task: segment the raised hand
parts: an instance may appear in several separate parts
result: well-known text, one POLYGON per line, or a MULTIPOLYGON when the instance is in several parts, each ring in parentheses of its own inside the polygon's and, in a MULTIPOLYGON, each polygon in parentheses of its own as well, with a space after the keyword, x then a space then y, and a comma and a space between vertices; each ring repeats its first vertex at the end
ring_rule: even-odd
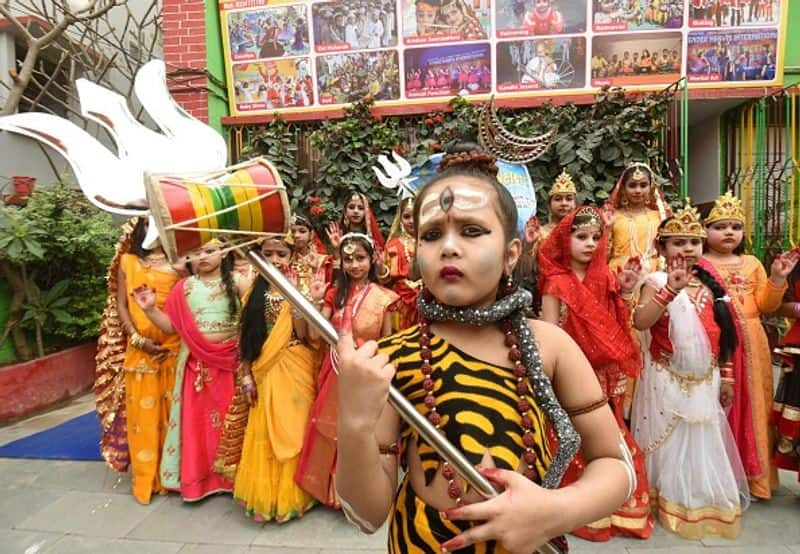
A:
POLYGON ((605 228, 608 229, 613 226, 616 217, 614 208, 610 202, 605 202, 602 207, 601 212, 601 216, 605 228))
POLYGON ((156 306, 156 291, 145 284, 136 288, 132 291, 131 295, 136 303, 144 312, 152 309, 156 306))
POLYGON ((667 261, 667 269, 668 277, 667 281, 668 285, 676 291, 683 289, 688 283, 691 276, 691 272, 687 267, 686 261, 682 254, 678 254, 667 261))
POLYGON ((537 216, 533 214, 527 221, 525 225, 524 236, 526 244, 533 244, 536 240, 539 235, 541 228, 541 226, 537 216))
POLYGON ((339 246, 341 242, 341 238, 342 234, 340 226, 335 222, 331 222, 328 226, 326 230, 331 245, 335 251, 338 251, 339 246))
POLYGON ((620 288, 624 294, 632 291, 638 282, 642 269, 642 265, 639 257, 635 256, 628 259, 624 267, 618 272, 618 280, 620 288))
POLYGON ((771 266, 770 277, 781 281, 785 280, 795 267, 800 259, 800 248, 795 248, 787 252, 776 256, 771 266))
POLYGON ((327 287, 324 270, 320 267, 313 275, 309 290, 312 300, 319 302, 324 298, 327 287))

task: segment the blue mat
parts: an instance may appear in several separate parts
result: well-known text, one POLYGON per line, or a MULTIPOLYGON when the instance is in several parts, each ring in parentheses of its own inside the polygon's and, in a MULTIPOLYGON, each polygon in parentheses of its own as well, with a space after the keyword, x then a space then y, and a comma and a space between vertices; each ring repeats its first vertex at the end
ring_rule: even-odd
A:
POLYGON ((12 442, 0 447, 0 458, 50 459, 71 460, 102 461, 99 451, 100 433, 100 426, 96 413, 93 411, 46 430, 12 442))

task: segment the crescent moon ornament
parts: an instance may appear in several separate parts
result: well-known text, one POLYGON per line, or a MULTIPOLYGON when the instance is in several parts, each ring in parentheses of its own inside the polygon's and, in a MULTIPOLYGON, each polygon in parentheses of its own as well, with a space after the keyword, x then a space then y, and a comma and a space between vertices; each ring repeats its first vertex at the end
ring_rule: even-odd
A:
POLYGON ((514 134, 504 127, 497 114, 494 98, 494 95, 481 107, 478 118, 478 137, 480 145, 495 156, 499 160, 507 162, 525 164, 538 159, 549 147, 555 135, 555 129, 534 137, 526 137, 514 134))

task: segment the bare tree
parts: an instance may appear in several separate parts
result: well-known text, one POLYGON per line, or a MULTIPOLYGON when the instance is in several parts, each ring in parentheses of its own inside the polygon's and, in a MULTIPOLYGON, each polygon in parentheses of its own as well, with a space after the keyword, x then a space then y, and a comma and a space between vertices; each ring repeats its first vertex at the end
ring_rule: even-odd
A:
MULTIPOLYGON (((140 66, 154 57, 160 57, 161 42, 160 38, 161 14, 158 0, 13 0, 0 0, 0 15, 11 22, 11 30, 17 38, 22 58, 16 69, 10 71, 11 83, 2 83, 7 93, 0 115, 12 114, 21 108, 27 111, 42 111, 66 116, 79 114, 73 85, 75 78, 82 77, 116 91, 128 98, 132 97, 133 77, 140 66)), ((138 117, 142 116, 140 106, 133 114, 138 117)))

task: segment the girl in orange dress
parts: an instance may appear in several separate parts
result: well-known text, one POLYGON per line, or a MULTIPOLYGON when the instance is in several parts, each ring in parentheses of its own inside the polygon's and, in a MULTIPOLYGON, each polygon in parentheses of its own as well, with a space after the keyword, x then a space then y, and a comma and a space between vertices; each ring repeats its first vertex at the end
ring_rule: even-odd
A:
MULTIPOLYGON (((606 245, 600 211, 592 207, 581 207, 562 219, 541 247, 538 258, 543 320, 560 326, 578 343, 595 372, 612 409, 619 428, 632 454, 638 485, 629 499, 609 517, 576 529, 572 532, 582 538, 594 541, 608 541, 614 534, 646 539, 653 531, 653 519, 650 513, 649 492, 643 453, 634 440, 623 419, 623 405, 626 377, 637 377, 641 368, 641 359, 630 329, 630 315, 622 295, 630 295, 638 279, 640 268, 633 260, 617 275, 610 271, 606 262, 606 245)), ((562 486, 571 484, 581 476, 586 464, 579 453, 570 466, 562 482, 562 486)))
POLYGON ((729 414, 729 420, 750 484, 750 493, 754 498, 769 499, 778 485, 777 469, 772 458, 773 441, 768 427, 772 409, 773 389, 772 363, 768 340, 760 319, 761 314, 774 312, 780 307, 787 285, 787 277, 798 262, 797 252, 776 256, 771 265, 769 277, 759 260, 753 256, 743 254, 743 240, 745 219, 741 201, 728 192, 718 199, 704 222, 708 233, 706 253, 700 265, 707 269, 719 282, 723 283, 732 301, 743 336, 744 354, 741 359, 743 378, 738 380, 733 406, 729 414), (749 384, 749 392, 743 390, 745 384, 749 384))
POLYGON ((175 378, 176 356, 181 343, 178 335, 167 335, 152 323, 136 303, 128 300, 136 289, 145 284, 155 290, 156 306, 163 307, 170 292, 180 276, 168 261, 160 247, 150 250, 143 249, 142 244, 147 227, 147 218, 139 218, 132 232, 131 252, 121 255, 117 276, 117 306, 121 323, 128 337, 128 344, 124 359, 127 435, 130 454, 133 496, 140 504, 149 504, 152 494, 164 492, 158 472, 170 408, 170 395, 175 378))
POLYGON ((643 272, 647 274, 657 270, 659 260, 658 251, 654 242, 658 227, 661 221, 670 215, 670 211, 656 182, 654 173, 648 165, 643 163, 632 163, 624 170, 612 191, 610 199, 604 209, 604 219, 609 236, 609 266, 613 271, 623 267, 629 258, 638 257, 642 264, 643 272))
POLYGON ((391 229, 385 251, 385 260, 378 276, 384 286, 390 286, 398 294, 400 298, 393 328, 397 330, 407 329, 417 323, 417 298, 421 285, 420 280, 411 278, 416 272, 414 265, 414 257, 416 246, 414 235, 413 206, 413 197, 406 197, 399 202, 396 216, 391 229))
MULTIPOLYGON (((392 314, 399 298, 396 293, 377 284, 376 265, 373 261, 375 252, 372 241, 365 234, 349 233, 340 238, 340 258, 342 262, 342 270, 337 276, 335 286, 328 288, 320 278, 316 279, 312 286, 311 293, 323 316, 330 319, 335 328, 341 329, 344 319, 351 320, 354 337, 359 344, 389 335, 392 331, 392 314)), ((295 477, 296 482, 319 501, 329 506, 339 507, 334 488, 336 456, 338 397, 334 360, 329 353, 324 360, 317 379, 317 397, 311 412, 299 465, 295 477)), ((316 330, 311 327, 308 334, 313 339, 318 338, 316 330)))

